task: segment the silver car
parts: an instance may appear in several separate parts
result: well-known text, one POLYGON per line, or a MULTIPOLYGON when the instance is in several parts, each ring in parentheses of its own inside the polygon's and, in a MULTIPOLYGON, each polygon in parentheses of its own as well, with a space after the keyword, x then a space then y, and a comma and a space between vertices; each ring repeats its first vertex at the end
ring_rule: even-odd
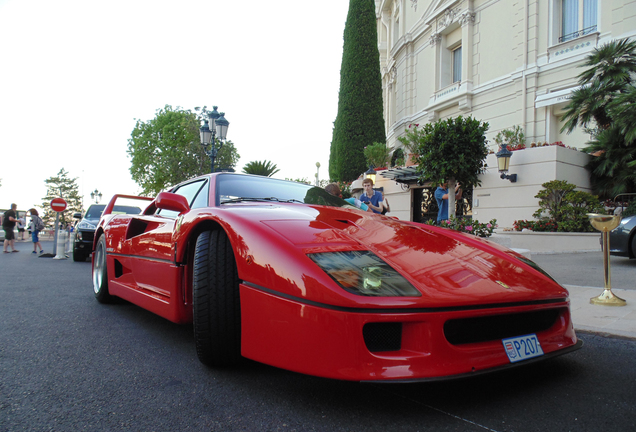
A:
POLYGON ((613 255, 631 258, 636 258, 636 215, 632 215, 623 218, 619 226, 610 232, 610 254, 613 255))

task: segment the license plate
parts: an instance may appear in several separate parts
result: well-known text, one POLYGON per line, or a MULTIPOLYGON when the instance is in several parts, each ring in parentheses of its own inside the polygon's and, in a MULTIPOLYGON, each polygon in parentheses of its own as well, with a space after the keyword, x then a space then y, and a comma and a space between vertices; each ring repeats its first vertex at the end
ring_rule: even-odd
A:
POLYGON ((502 341, 504 347, 507 355, 511 363, 512 363, 535 357, 542 356, 544 353, 537 338, 536 334, 530 334, 528 335, 504 339, 502 341))

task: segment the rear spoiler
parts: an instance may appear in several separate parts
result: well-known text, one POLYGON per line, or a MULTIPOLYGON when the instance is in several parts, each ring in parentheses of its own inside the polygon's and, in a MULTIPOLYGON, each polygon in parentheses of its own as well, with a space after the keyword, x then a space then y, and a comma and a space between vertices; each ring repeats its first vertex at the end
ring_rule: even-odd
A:
POLYGON ((109 203, 106 207, 102 213, 102 216, 109 214, 111 214, 113 209, 115 205, 116 200, 119 198, 124 198, 141 200, 152 201, 154 200, 154 198, 139 196, 128 195, 120 194, 115 194, 111 199, 109 203))

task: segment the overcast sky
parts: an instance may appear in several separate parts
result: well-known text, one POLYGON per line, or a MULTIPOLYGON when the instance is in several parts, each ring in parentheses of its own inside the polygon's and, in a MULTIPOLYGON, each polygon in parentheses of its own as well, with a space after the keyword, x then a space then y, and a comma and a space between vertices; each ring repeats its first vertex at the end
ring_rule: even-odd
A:
POLYGON ((112 0, 107 2, 90 0, 0 0, 0 180, 0 208, 8 208, 13 201, 23 210, 39 204, 46 193, 45 180, 64 168, 77 182, 86 206, 91 203, 90 192, 98 188, 106 199, 116 193, 137 194, 140 190, 130 177, 126 143, 137 119, 151 120, 158 109, 166 105, 185 108, 217 105, 230 123, 228 134, 240 154, 237 171, 250 161, 270 160, 282 170, 273 177, 315 179, 316 162, 321 162, 320 178, 327 178, 330 143, 337 107, 344 26, 349 2, 345 0, 281 0, 274 2, 255 0, 112 0))

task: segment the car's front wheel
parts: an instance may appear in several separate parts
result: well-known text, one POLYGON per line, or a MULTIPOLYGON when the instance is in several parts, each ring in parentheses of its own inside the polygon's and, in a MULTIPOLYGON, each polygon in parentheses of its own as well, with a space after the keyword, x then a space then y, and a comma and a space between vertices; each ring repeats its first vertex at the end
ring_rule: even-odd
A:
POLYGON ((99 239, 95 251, 95 255, 92 264, 92 274, 94 294, 97 300, 101 303, 111 303, 114 301, 114 297, 109 294, 108 285, 108 280, 106 258, 106 246, 105 235, 102 235, 99 239))
POLYGON ((236 264, 232 247, 226 233, 222 230, 204 231, 198 237, 196 242, 193 266, 193 316, 194 332, 197 354, 201 362, 210 366, 228 366, 238 363, 241 357, 241 327, 239 282, 236 264))

